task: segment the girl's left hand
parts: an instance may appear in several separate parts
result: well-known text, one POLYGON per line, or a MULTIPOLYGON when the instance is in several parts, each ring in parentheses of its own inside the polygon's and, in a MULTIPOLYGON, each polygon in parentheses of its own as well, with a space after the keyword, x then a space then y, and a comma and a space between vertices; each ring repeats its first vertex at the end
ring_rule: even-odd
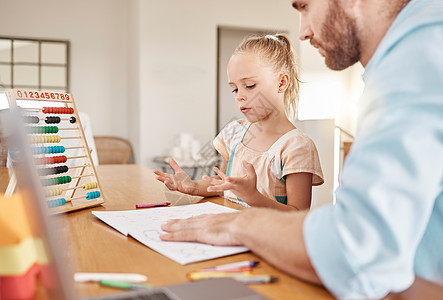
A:
POLYGON ((252 164, 251 164, 243 160, 243 165, 246 170, 246 174, 242 177, 232 177, 226 176, 226 174, 219 169, 214 166, 214 170, 221 179, 217 179, 207 176, 203 176, 203 179, 210 182, 212 185, 207 188, 207 192, 223 192, 227 190, 231 190, 235 195, 243 200, 252 196, 258 193, 256 186, 257 184, 257 178, 255 170, 252 164))

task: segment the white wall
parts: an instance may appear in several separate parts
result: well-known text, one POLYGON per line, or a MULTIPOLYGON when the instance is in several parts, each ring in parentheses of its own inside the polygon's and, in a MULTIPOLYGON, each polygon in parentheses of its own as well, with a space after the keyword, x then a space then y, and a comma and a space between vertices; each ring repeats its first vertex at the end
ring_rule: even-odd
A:
POLYGON ((101 135, 106 134, 112 134, 120 136, 127 136, 128 127, 126 114, 127 110, 128 76, 127 62, 128 58, 128 14, 129 2, 121 0, 83 0, 69 1, 49 0, 29 1, 1 0, 0 35, 30 38, 44 38, 68 40, 71 42, 71 92, 74 96, 78 109, 89 114, 94 132, 101 135))
MULTIPOLYGON (((95 135, 115 135, 129 138, 134 147, 137 163, 153 168, 152 156, 166 154, 178 133, 190 132, 204 144, 212 140, 216 133, 217 26, 257 29, 283 30, 288 32, 297 53, 301 47, 298 38, 299 15, 291 6, 289 0, 268 1, 242 0, 209 1, 205 0, 174 0, 166 1, 144 0, 78 0, 74 1, 46 0, 32 1, 0 0, 2 15, 0 19, 0 35, 39 38, 63 39, 71 41, 71 89, 79 109, 90 115, 95 135)), ((312 59, 304 53, 316 50, 303 48, 303 67, 308 69, 318 64, 318 58, 312 59)), ((323 165, 331 163, 322 161, 323 165)))
POLYGON ((322 185, 313 187, 311 209, 326 204, 333 203, 334 177, 334 142, 335 120, 331 119, 324 119, 322 120, 296 120, 295 125, 313 140, 319 153, 319 157, 325 182, 322 185))
POLYGON ((250 0, 238 1, 234 0, 216 1, 199 0, 179 1, 148 1, 138 0, 140 7, 140 119, 141 137, 140 135, 139 162, 150 167, 154 167, 151 162, 153 156, 166 153, 167 149, 172 145, 174 137, 181 132, 190 132, 204 144, 213 139, 215 134, 216 110, 215 104, 216 92, 216 61, 217 25, 253 28, 288 29, 295 41, 298 24, 298 15, 290 6, 289 1, 260 1, 250 0))

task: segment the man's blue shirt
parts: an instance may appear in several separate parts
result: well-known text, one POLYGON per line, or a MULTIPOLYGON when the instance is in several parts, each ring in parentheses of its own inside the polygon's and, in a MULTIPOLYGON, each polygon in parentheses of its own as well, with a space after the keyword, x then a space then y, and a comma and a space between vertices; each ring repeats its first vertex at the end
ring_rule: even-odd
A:
POLYGON ((319 276, 327 288, 339 298, 355 299, 380 298, 392 291, 397 292, 407 289, 413 282, 416 275, 443 285, 443 0, 412 0, 400 13, 386 34, 366 67, 364 75, 365 89, 358 105, 359 111, 357 135, 343 169, 340 187, 336 191, 336 205, 323 206, 309 213, 304 224, 304 237, 309 256, 319 276))

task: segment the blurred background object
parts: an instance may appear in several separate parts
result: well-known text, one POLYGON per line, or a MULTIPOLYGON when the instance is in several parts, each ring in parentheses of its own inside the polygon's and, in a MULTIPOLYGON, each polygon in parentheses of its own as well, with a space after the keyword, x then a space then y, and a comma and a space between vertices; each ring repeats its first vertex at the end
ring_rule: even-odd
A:
POLYGON ((132 147, 128 140, 119 137, 107 136, 94 136, 94 140, 96 149, 97 150, 98 160, 100 164, 126 164, 134 162, 133 156, 133 152, 132 147))

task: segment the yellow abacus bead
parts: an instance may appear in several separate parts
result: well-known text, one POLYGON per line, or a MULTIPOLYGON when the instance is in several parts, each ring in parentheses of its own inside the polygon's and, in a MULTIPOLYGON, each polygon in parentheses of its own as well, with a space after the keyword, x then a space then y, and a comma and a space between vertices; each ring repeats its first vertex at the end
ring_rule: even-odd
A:
POLYGON ((46 196, 48 197, 52 196, 61 195, 63 191, 61 188, 55 188, 57 189, 53 189, 45 191, 46 196))
POLYGON ((97 182, 89 182, 91 183, 87 183, 83 184, 83 190, 85 190, 92 189, 97 187, 97 182))
POLYGON ((43 137, 37 136, 31 136, 30 139, 31 143, 42 143, 44 142, 42 138, 43 137))
POLYGON ((46 138, 46 142, 51 143, 57 143, 61 141, 61 140, 60 136, 55 135, 53 136, 47 136, 46 138))

